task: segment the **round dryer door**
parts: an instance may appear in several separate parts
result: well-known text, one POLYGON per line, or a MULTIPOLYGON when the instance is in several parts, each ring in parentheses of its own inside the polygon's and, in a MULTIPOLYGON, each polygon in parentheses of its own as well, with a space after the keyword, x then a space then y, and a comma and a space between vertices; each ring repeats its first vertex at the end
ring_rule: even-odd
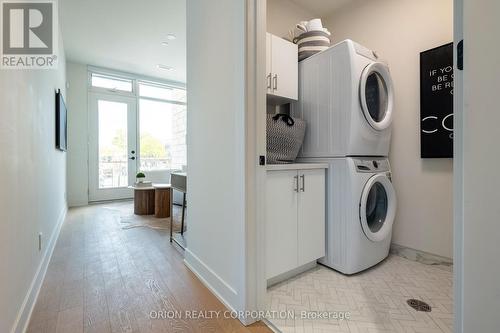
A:
POLYGON ((362 193, 360 205, 360 219, 363 231, 368 239, 375 242, 381 241, 390 235, 395 215, 396 207, 396 201, 395 192, 392 184, 388 177, 384 174, 376 174, 367 181, 362 193))
POLYGON ((391 78, 388 67, 384 64, 379 62, 375 62, 368 65, 362 73, 360 83, 360 102, 365 117, 369 124, 376 130, 381 131, 387 128, 392 123, 393 101, 393 87, 391 78))

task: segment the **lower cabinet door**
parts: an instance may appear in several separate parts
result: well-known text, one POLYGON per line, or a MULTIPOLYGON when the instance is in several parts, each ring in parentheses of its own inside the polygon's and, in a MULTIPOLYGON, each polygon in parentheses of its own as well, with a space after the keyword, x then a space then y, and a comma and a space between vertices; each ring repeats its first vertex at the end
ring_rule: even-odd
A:
POLYGON ((298 194, 296 190, 298 177, 297 171, 267 171, 266 195, 266 279, 274 277, 291 270, 297 267, 297 201, 298 194))
POLYGON ((325 169, 315 169, 313 170, 299 170, 299 185, 298 208, 298 266, 311 262, 325 255, 325 220, 326 216, 325 201, 326 192, 325 181, 325 169))

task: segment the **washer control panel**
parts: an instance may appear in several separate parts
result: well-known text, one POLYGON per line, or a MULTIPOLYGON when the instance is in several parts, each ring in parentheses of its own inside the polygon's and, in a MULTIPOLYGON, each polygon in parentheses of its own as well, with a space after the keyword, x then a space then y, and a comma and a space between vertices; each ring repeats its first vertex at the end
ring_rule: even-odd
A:
POLYGON ((355 158, 357 159, 353 159, 357 172, 367 172, 372 173, 385 172, 390 170, 390 167, 388 159, 382 158, 379 159, 375 158, 368 159, 366 158, 355 158))

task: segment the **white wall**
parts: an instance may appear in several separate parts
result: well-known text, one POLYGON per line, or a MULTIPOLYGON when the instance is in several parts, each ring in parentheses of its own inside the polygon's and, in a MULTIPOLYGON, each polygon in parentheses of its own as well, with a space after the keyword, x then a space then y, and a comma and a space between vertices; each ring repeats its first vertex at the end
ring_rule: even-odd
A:
POLYGON ((58 70, 0 70, 0 143, 2 150, 0 157, 1 172, 0 181, 2 185, 0 189, 0 332, 21 331, 27 319, 43 274, 42 265, 44 258, 48 258, 48 244, 52 236, 56 237, 66 209, 66 154, 55 149, 55 91, 60 88, 65 97, 65 56, 60 38, 59 65, 58 70), (38 250, 38 232, 43 233, 43 251, 38 250))
POLYGON ((457 233, 458 257, 462 256, 462 264, 456 274, 458 288, 462 287, 461 302, 457 308, 457 319, 455 323, 462 321, 464 328, 457 326, 457 332, 497 332, 500 325, 500 252, 499 248, 500 230, 498 224, 500 213, 499 197, 500 179, 496 171, 500 161, 498 131, 500 116, 497 99, 500 73, 500 69, 497 65, 500 48, 498 37, 491 32, 500 30, 500 22, 497 17, 500 12, 500 3, 495 0, 481 1, 481 5, 472 0, 463 0, 463 30, 464 52, 463 91, 463 116, 457 119, 458 134, 462 143, 462 151, 457 160, 457 168, 460 172, 457 176, 456 188, 459 192, 457 204, 457 228, 462 228, 457 233))
POLYGON ((393 242, 400 245, 450 258, 452 257, 453 235, 452 214, 453 210, 452 195, 452 159, 421 159, 419 128, 420 124, 419 87, 419 52, 453 41, 453 0, 379 0, 377 1, 359 1, 342 8, 324 20, 325 26, 332 32, 334 43, 347 38, 352 39, 379 53, 389 64, 395 87, 395 111, 390 158, 398 201, 398 207, 393 235, 393 242))
POLYGON ((244 306, 245 292, 244 276, 245 272, 245 205, 245 141, 245 32, 246 24, 244 0, 223 0, 217 1, 191 0, 187 3, 187 39, 188 147, 188 197, 189 205, 186 262, 219 297, 230 307, 241 310, 244 306))
POLYGON ((88 177, 89 173, 88 166, 88 85, 87 81, 88 73, 86 65, 68 62, 67 67, 68 95, 67 99, 68 115, 68 152, 67 156, 68 174, 67 180, 68 192, 68 203, 69 207, 80 206, 88 205, 88 177))
POLYGON ((306 9, 288 0, 267 0, 267 32, 271 33, 280 37, 288 37, 288 33, 298 22, 315 18, 313 14, 306 9))

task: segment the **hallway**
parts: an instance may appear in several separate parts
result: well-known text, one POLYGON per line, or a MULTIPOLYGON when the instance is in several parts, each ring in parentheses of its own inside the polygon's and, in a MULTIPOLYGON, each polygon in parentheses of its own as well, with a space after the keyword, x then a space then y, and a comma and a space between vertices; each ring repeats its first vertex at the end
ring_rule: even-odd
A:
MULTIPOLYGON (((264 324, 258 323, 246 328, 236 319, 227 319, 222 315, 212 318, 186 319, 186 311, 227 311, 224 306, 195 276, 183 263, 183 256, 179 249, 169 243, 167 230, 140 228, 123 229, 132 215, 132 202, 120 202, 70 209, 56 245, 39 297, 34 309, 28 329, 29 333, 54 332, 62 333, 95 332, 103 333, 110 332, 271 332, 264 324), (178 311, 182 315, 172 319, 154 319, 158 311, 178 311)), ((180 207, 174 207, 176 218, 180 213, 180 207)))

